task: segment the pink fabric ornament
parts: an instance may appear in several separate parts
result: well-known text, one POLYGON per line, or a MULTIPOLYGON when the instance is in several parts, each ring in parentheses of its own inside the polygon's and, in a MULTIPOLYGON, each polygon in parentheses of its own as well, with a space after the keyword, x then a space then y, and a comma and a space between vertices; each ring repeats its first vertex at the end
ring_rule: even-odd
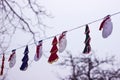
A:
POLYGON ((65 49, 67 45, 66 32, 68 31, 64 31, 59 37, 59 45, 58 43, 59 48, 59 52, 62 53, 65 49))
POLYGON ((100 31, 103 27, 102 36, 103 38, 107 38, 112 32, 113 28, 113 25, 110 18, 110 15, 107 15, 102 22, 99 29, 100 31))
POLYGON ((14 67, 14 66, 16 62, 16 50, 12 50, 12 54, 10 56, 8 60, 9 64, 10 69, 11 68, 14 67))
POLYGON ((53 62, 57 61, 59 57, 58 58, 57 51, 58 51, 57 44, 58 43, 57 40, 56 36, 55 36, 52 43, 53 47, 52 47, 50 52, 51 54, 48 60, 48 62, 52 64, 53 62))
POLYGON ((5 57, 3 53, 2 62, 0 75, 3 75, 4 65, 5 57))
POLYGON ((39 41, 39 43, 36 47, 36 53, 34 57, 34 60, 37 61, 41 58, 42 54, 42 41, 43 40, 39 41))

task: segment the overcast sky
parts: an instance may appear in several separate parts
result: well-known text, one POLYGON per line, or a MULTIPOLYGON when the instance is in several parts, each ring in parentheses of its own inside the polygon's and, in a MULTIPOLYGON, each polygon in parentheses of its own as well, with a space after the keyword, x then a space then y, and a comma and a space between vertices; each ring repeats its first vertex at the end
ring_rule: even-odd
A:
MULTIPOLYGON (((120 11, 120 1, 118 0, 42 0, 41 2, 43 6, 47 9, 48 13, 52 15, 54 17, 52 18, 47 18, 43 19, 43 22, 49 26, 51 28, 46 28, 46 36, 52 36, 62 32, 63 31, 71 29, 82 25, 101 18, 105 17, 106 15, 115 13, 120 11)), ((34 62, 28 67, 27 71, 22 72, 22 71, 19 70, 21 63, 21 59, 23 56, 23 54, 24 48, 17 51, 17 62, 14 68, 10 69, 8 73, 9 77, 7 77, 11 80, 49 80, 58 80, 58 79, 56 74, 58 70, 60 72, 62 76, 66 75, 67 71, 67 69, 63 70, 60 69, 60 67, 55 65, 55 63, 53 64, 49 64, 47 61, 50 54, 49 52, 51 48, 51 45, 52 39, 44 41, 44 45, 43 47, 44 53, 42 53, 46 55, 46 58, 44 55, 38 62, 34 62)), ((120 37, 119 38, 120 30, 120 14, 116 15, 111 17, 113 24, 113 31, 111 35, 106 39, 103 39, 102 37, 102 33, 103 32, 99 31, 99 26, 101 21, 89 25, 90 29, 91 43, 92 51, 94 51, 96 55, 103 58, 103 57, 107 56, 118 55, 118 59, 120 55, 120 49, 119 45, 120 37)), ((84 47, 84 43, 85 37, 84 32, 85 28, 84 27, 67 33, 67 41, 68 41, 66 50, 70 50, 73 55, 78 56, 83 53, 82 52, 84 47)), ((25 45, 26 40, 25 42, 24 38, 22 39, 17 35, 13 37, 15 37, 15 41, 13 41, 13 44, 17 44, 15 45, 17 46, 25 45)), ((30 51, 30 59, 31 61, 34 56, 35 50, 32 49, 35 47, 34 45, 29 47, 30 51)), ((59 57, 60 57, 67 53, 63 52, 62 54, 61 52, 59 57)), ((22 34, 21 32, 20 34, 18 30, 19 35, 23 35, 22 34)))

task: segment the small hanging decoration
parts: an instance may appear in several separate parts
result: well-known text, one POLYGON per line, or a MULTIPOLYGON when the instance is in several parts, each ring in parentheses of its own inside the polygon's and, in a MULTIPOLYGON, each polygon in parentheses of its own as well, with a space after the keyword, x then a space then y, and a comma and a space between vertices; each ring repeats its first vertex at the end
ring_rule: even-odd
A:
POLYGON ((0 75, 3 75, 4 66, 5 56, 3 53, 2 62, 0 75))
POLYGON ((59 45, 58 43, 59 48, 60 49, 58 49, 60 53, 61 53, 65 50, 67 43, 66 35, 67 31, 64 31, 59 37, 59 45))
POLYGON ((34 57, 34 60, 37 61, 41 58, 42 54, 42 41, 43 40, 39 41, 38 45, 36 47, 36 53, 34 57))
POLYGON ((89 34, 90 32, 88 25, 86 25, 85 34, 86 34, 86 38, 84 44, 85 42, 85 47, 83 51, 83 53, 87 54, 90 53, 91 49, 90 42, 91 39, 89 34))
POLYGON ((110 15, 107 15, 102 22, 99 29, 100 31, 103 27, 102 36, 103 38, 107 38, 112 32, 113 28, 113 25, 111 21, 110 15))
POLYGON ((52 64, 53 62, 57 61, 59 57, 58 58, 57 51, 58 51, 57 44, 58 42, 56 36, 55 36, 52 42, 53 47, 52 47, 50 52, 51 54, 48 60, 48 62, 52 64))
POLYGON ((14 67, 14 66, 16 62, 16 50, 14 50, 16 49, 12 50, 12 54, 10 56, 8 60, 9 64, 10 69, 11 68, 14 67))
POLYGON ((28 67, 28 61, 29 59, 28 54, 29 52, 28 45, 27 45, 24 52, 24 56, 22 60, 22 64, 20 68, 21 71, 25 71, 28 67))

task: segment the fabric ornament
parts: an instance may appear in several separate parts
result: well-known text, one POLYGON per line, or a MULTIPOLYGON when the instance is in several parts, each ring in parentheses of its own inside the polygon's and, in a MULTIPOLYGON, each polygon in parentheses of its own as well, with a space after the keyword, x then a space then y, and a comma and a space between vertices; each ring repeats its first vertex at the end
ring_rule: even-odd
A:
POLYGON ((83 51, 83 53, 87 54, 90 53, 91 49, 90 42, 91 39, 89 34, 90 32, 88 25, 86 25, 85 32, 86 36, 85 40, 84 44, 85 42, 85 47, 83 51))
POLYGON ((59 48, 59 52, 62 53, 65 49, 67 44, 66 33, 68 31, 64 31, 59 37, 59 43, 58 44, 59 48))
POLYGON ((38 45, 36 47, 36 53, 34 57, 34 60, 37 61, 41 58, 42 54, 42 41, 43 40, 39 41, 38 45))
POLYGON ((0 75, 3 75, 4 65, 5 57, 3 53, 2 62, 0 75))
POLYGON ((24 52, 24 57, 22 59, 22 64, 20 68, 21 71, 25 71, 28 67, 28 62, 29 58, 28 54, 29 52, 28 45, 27 45, 24 52))
POLYGON ((14 67, 14 66, 16 62, 16 50, 12 50, 12 54, 10 56, 8 60, 9 64, 10 69, 11 68, 14 67))
POLYGON ((57 61, 59 57, 58 58, 57 51, 58 51, 57 44, 58 42, 56 36, 55 36, 52 42, 52 46, 53 45, 50 52, 51 54, 48 60, 48 62, 52 64, 53 62, 57 61))
POLYGON ((107 38, 112 32, 113 28, 113 25, 111 21, 110 15, 107 15, 102 22, 100 26, 99 30, 102 30, 103 27, 102 36, 103 38, 107 38))

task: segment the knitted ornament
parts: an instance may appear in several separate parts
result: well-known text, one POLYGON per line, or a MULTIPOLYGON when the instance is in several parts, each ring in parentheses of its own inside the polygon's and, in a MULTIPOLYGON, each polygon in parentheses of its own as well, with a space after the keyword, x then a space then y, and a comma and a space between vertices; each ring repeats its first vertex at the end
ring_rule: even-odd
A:
POLYGON ((28 62, 27 61, 29 60, 28 55, 25 55, 22 60, 23 63, 22 64, 20 68, 21 71, 25 71, 28 67, 28 62))
POLYGON ((100 26, 99 30, 102 30, 103 27, 102 36, 103 38, 107 38, 112 32, 113 28, 113 25, 110 18, 110 15, 107 15, 102 22, 100 26))
POLYGON ((83 53, 87 54, 90 53, 91 49, 90 42, 91 39, 89 34, 90 32, 88 25, 86 25, 85 34, 86 34, 85 43, 84 41, 85 45, 85 49, 84 47, 83 53))
POLYGON ((59 45, 59 52, 62 53, 65 49, 67 44, 66 33, 68 31, 64 31, 59 37, 59 42, 58 47, 59 45))
POLYGON ((24 56, 22 60, 22 64, 20 68, 21 71, 25 71, 28 67, 28 61, 29 59, 28 54, 29 52, 28 45, 27 45, 24 52, 24 56))
POLYGON ((10 69, 11 68, 14 67, 14 66, 16 62, 16 50, 12 50, 12 54, 10 56, 8 60, 9 64, 10 69))
POLYGON ((43 40, 39 41, 38 45, 36 47, 36 53, 34 57, 34 60, 37 61, 41 58, 42 54, 42 41, 43 40))
POLYGON ((56 36, 55 36, 52 42, 52 46, 53 45, 50 52, 51 54, 48 60, 48 62, 52 64, 53 62, 57 61, 59 57, 58 58, 57 51, 58 51, 57 44, 58 43, 57 40, 56 36))
POLYGON ((86 44, 84 49, 83 53, 87 54, 90 53, 91 49, 91 48, 90 44, 86 44))
POLYGON ((3 53, 2 62, 0 75, 3 75, 4 65, 5 57, 3 53))

